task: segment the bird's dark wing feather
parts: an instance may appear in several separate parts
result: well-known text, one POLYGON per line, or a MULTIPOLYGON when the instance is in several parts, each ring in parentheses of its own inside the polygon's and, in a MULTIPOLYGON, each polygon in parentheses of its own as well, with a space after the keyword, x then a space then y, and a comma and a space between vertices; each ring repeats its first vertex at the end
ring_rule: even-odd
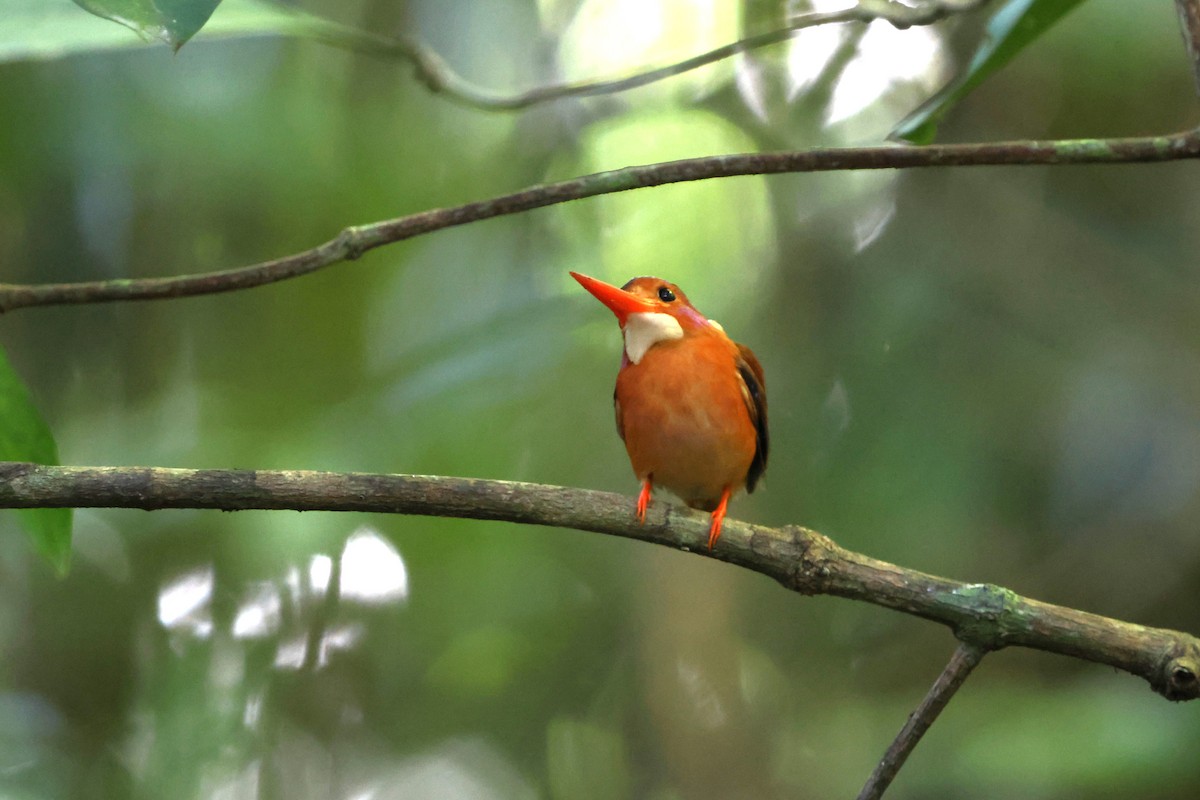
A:
POLYGON ((614 387, 613 399, 615 415, 616 427, 618 434, 623 442, 625 439, 625 434, 623 424, 623 419, 621 406, 614 387))
POLYGON ((746 478, 746 488, 748 493, 753 491, 757 482, 766 469, 769 447, 769 441, 767 417, 767 403, 764 373, 757 359, 749 348, 738 344, 737 368, 742 384, 743 394, 748 412, 756 430, 756 450, 746 478))

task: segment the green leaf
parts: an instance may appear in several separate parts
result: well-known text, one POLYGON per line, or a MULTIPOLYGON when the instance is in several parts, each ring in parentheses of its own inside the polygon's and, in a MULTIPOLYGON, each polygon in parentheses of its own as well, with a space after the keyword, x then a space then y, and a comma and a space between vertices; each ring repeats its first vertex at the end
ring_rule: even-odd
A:
MULTIPOLYGON (((53 465, 58 464, 57 446, 49 428, 33 404, 28 391, 0 348, 0 461, 22 461, 53 465)), ((22 523, 37 549, 62 575, 69 567, 72 516, 71 509, 51 508, 47 509, 21 509, 17 512, 22 523)))
MULTIPOLYGON (((122 28, 83 13, 72 0, 0 0, 0 62, 58 58, 80 53, 146 47, 147 43, 122 28)), ((310 36, 336 36, 340 26, 269 0, 224 0, 197 39, 224 38, 269 35, 310 36)))
POLYGON ((998 9, 988 24, 984 38, 979 45, 967 69, 906 117, 892 131, 888 138, 903 140, 916 144, 928 144, 934 139, 938 125, 946 112, 992 74, 1084 0, 1010 0, 998 9))
POLYGON ((203 27, 222 0, 75 0, 76 4, 95 15, 114 21, 131 29, 147 39, 160 39, 177 51, 203 27))

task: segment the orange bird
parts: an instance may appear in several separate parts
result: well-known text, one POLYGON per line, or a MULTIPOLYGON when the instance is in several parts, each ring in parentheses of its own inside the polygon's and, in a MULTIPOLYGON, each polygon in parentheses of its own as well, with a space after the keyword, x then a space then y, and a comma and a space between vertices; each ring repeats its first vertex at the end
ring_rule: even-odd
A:
POLYGON ((577 281, 616 315, 624 338, 624 351, 614 393, 617 429, 624 442, 636 477, 643 483, 636 507, 638 520, 643 522, 653 487, 660 484, 678 496, 690 507, 712 512, 708 544, 710 551, 719 537, 730 496, 744 486, 751 493, 765 470, 768 453, 767 402, 762 368, 750 349, 731 340, 720 325, 699 313, 676 285, 654 277, 635 277, 620 288, 571 271, 577 281))

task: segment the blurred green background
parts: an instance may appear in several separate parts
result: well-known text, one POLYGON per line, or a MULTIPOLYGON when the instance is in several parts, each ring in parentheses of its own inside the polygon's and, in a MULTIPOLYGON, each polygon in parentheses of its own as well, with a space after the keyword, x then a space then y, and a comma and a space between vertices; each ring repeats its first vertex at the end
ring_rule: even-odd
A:
MULTIPOLYGON (((756 350, 768 374, 773 451, 763 490, 734 502, 731 515, 766 524, 803 523, 878 558, 1148 625, 1200 631, 1200 399, 1199 164, 1153 166, 975 169, 740 178, 632 192, 438 232, 295 281, 233 294, 166 302, 21 310, 0 318, 0 340, 56 433, 63 463, 385 471, 491 477, 636 493, 609 403, 621 345, 613 318, 566 276, 570 268, 616 282, 649 273, 680 283, 698 307, 756 350)), ((698 557, 580 532, 392 516, 79 510, 73 572, 57 581, 5 512, 0 540, 0 793, 7 797, 833 798, 854 795, 955 644, 946 629, 858 603, 793 595, 762 577, 698 557)), ((36 282, 179 274, 236 266, 312 247, 351 225, 489 197, 552 179, 661 159, 877 140, 970 56, 980 18, 924 29, 816 29, 771 50, 617 96, 559 102, 508 115, 462 109, 416 85, 406 66, 279 38, 213 41, 0 65, 0 281, 36 282)), ((1126 674, 1025 650, 991 655, 922 743, 889 798, 1195 798, 1200 784, 1200 707, 1165 703, 1126 674)), ((419 36, 469 79, 500 92, 668 62, 768 26, 785 3, 567 0, 309 0, 304 7, 361 28, 419 36)), ((1171 2, 1089 1, 952 111, 942 141, 1137 135, 1192 126, 1198 106, 1171 2)))

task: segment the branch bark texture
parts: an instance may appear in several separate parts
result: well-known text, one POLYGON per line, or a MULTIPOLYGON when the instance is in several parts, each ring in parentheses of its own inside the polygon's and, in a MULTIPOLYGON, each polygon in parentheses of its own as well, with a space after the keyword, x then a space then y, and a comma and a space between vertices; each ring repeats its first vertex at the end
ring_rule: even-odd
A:
MULTIPOLYGON (((148 467, 64 467, 0 461, 0 508, 63 507, 99 507, 151 509, 181 508, 234 510, 263 509, 377 512, 494 520, 577 529, 641 540, 706 555, 708 515, 660 503, 651 507, 643 526, 634 519, 632 499, 615 494, 517 482, 448 477, 302 471, 201 470, 148 467)), ((822 534, 797 526, 770 528, 728 519, 712 557, 759 572, 804 595, 828 594, 867 602, 944 624, 963 642, 983 653, 1013 645, 1043 650, 1112 666, 1146 679, 1154 690, 1172 701, 1200 698, 1200 640, 1186 633, 1146 627, 1033 600, 994 585, 961 583, 884 562, 841 548, 822 534)))
POLYGON ((1169 135, 1131 138, 932 145, 920 147, 896 145, 849 148, 817 148, 797 151, 710 156, 614 170, 533 187, 499 197, 344 229, 338 237, 307 251, 248 266, 204 274, 154 278, 29 285, 0 283, 0 313, 23 307, 188 297, 245 289, 297 277, 343 261, 354 260, 367 251, 438 230, 581 199, 630 190, 693 181, 741 176, 832 171, 964 166, 1116 164, 1162 162, 1200 158, 1200 129, 1169 135))

